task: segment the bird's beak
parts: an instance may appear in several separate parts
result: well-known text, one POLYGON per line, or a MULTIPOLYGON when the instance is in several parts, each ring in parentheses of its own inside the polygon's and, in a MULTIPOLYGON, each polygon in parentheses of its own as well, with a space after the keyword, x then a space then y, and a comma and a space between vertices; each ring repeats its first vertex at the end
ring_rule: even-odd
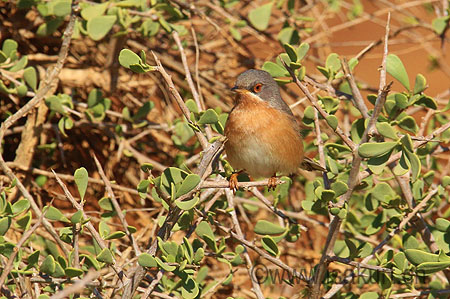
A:
POLYGON ((237 86, 235 86, 231 88, 231 91, 238 93, 244 93, 248 92, 246 89, 242 89, 237 86))

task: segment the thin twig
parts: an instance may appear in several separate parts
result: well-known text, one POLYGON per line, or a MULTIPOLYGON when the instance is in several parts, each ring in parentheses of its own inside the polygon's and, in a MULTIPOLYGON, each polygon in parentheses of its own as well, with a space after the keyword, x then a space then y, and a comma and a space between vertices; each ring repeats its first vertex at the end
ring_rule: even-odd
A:
POLYGON ((70 294, 71 295, 74 294, 79 293, 85 290, 87 285, 97 278, 100 274, 100 273, 94 270, 90 270, 85 276, 84 278, 78 281, 74 284, 70 286, 65 288, 61 291, 49 298, 52 299, 59 299, 68 298, 70 294))
MULTIPOLYGON (((53 173, 58 183, 61 187, 63 190, 66 197, 78 211, 81 211, 84 219, 89 219, 89 218, 84 211, 82 205, 79 204, 75 199, 62 181, 54 171, 53 173)), ((104 241, 99 234, 90 221, 89 221, 84 224, 87 229, 88 229, 92 236, 97 242, 101 249, 108 249, 104 241)), ((113 263, 110 265, 114 270, 119 277, 120 278, 122 278, 123 272, 123 271, 115 266, 117 263, 114 257, 112 257, 113 263)))
MULTIPOLYGON (((163 77, 168 86, 170 92, 180 108, 182 110, 183 114, 188 122, 194 125, 190 119, 190 112, 183 100, 181 96, 174 85, 170 75, 166 72, 161 63, 159 59, 152 50, 152 54, 157 65, 157 70, 163 77)), ((199 130, 193 130, 203 149, 205 149, 208 147, 208 142, 204 135, 199 130)))
MULTIPOLYGON (((320 286, 325 275, 328 263, 327 262, 327 257, 332 255, 335 242, 339 233, 342 222, 341 218, 336 216, 332 219, 324 250, 318 266, 317 272, 315 273, 313 285, 312 287, 311 298, 316 299, 320 297, 320 286)), ((388 14, 386 28, 384 52, 380 74, 380 87, 374 110, 370 119, 369 118, 369 123, 363 134, 360 145, 368 141, 369 131, 374 127, 379 114, 384 104, 390 85, 386 86, 386 59, 388 52, 388 43, 390 20, 390 14, 388 14)), ((348 191, 342 196, 338 203, 338 207, 343 207, 347 203, 351 196, 355 187, 359 181, 358 176, 362 159, 358 153, 358 147, 353 149, 353 155, 352 166, 347 183, 348 187, 348 191)))
MULTIPOLYGON (((199 185, 191 191, 177 199, 181 201, 190 199, 199 189, 199 187, 202 183, 212 172, 212 167, 211 165, 223 151, 225 139, 218 139, 204 150, 202 159, 197 169, 197 175, 201 176, 201 181, 199 185)), ((132 297, 145 275, 145 269, 139 265, 130 271, 130 278, 125 283, 125 288, 122 295, 123 299, 132 297)), ((158 231, 156 235, 165 241, 169 238, 172 230, 181 215, 181 210, 176 206, 172 206, 170 209, 165 221, 158 231)), ((158 239, 154 240, 147 252, 152 255, 155 255, 158 247, 158 239)), ((162 278, 162 271, 161 269, 155 277, 153 289, 156 286, 158 277, 162 278)), ((147 294, 150 295, 151 291, 147 294)))
POLYGON ((365 119, 369 118, 368 110, 360 91, 350 70, 350 68, 346 59, 344 58, 342 62, 343 69, 348 82, 351 88, 353 97, 351 98, 353 103, 355 106, 361 113, 364 118, 365 119))
POLYGON ((140 255, 140 250, 133 236, 128 229, 128 224, 123 213, 121 208, 115 196, 110 183, 105 174, 99 161, 94 153, 92 153, 92 155, 100 175, 105 184, 105 188, 108 194, 116 212, 117 212, 117 216, 118 216, 127 235, 131 242, 136 255, 140 255))
MULTIPOLYGON (((367 263, 374 257, 376 253, 384 247, 390 240, 404 228, 406 224, 410 222, 413 217, 415 217, 418 212, 426 206, 428 202, 439 190, 436 188, 429 192, 427 196, 423 199, 421 203, 414 208, 401 222, 396 228, 389 233, 381 243, 374 248, 371 254, 363 259, 360 263, 367 263)), ((332 298, 346 283, 352 279, 356 275, 353 273, 346 277, 340 284, 334 284, 331 288, 322 298, 332 298)))
POLYGON ((34 232, 41 224, 45 214, 43 212, 39 217, 36 223, 28 230, 24 233, 11 254, 6 264, 3 268, 1 277, 0 278, 0 291, 3 287, 3 285, 8 275, 12 269, 15 258, 19 252, 19 251, 22 246, 31 236, 34 232))
MULTIPOLYGON (((225 188, 223 189, 229 188, 229 181, 223 179, 219 181, 205 181, 200 184, 200 188, 202 189, 211 188, 225 188)), ((251 182, 238 182, 237 187, 240 188, 247 188, 258 187, 267 186, 269 180, 268 179, 264 179, 264 180, 255 181, 251 182)), ((284 184, 285 182, 280 179, 276 178, 278 179, 275 182, 276 185, 284 184)))
MULTIPOLYGON (((237 235, 242 239, 244 239, 243 233, 238 220, 235 208, 233 194, 228 188, 225 192, 228 204, 229 209, 229 213, 232 221, 234 230, 235 230, 237 235)), ((253 287, 253 291, 258 299, 264 299, 265 297, 262 292, 260 285, 258 283, 257 279, 254 279, 253 266, 251 259, 247 251, 244 251, 243 254, 246 261, 248 274, 250 278, 253 287)))
MULTIPOLYGON (((3 141, 6 130, 40 103, 44 98, 57 78, 66 60, 77 16, 78 6, 78 1, 73 1, 69 22, 63 34, 63 41, 59 52, 58 59, 54 67, 48 71, 46 78, 34 97, 15 113, 6 119, 0 126, 0 167, 5 174, 13 181, 16 181, 17 186, 23 195, 30 203, 31 207, 36 215, 40 217, 42 214, 41 210, 34 199, 22 183, 7 165, 3 157, 4 148, 3 147, 3 141)), ((62 250, 65 256, 69 255, 64 243, 60 239, 58 234, 49 221, 43 218, 43 225, 53 238, 62 250)))
MULTIPOLYGON (((179 37, 178 33, 174 30, 172 33, 172 35, 179 49, 182 60, 182 63, 184 67, 186 76, 186 81, 187 81, 193 97, 196 103, 199 110, 201 112, 204 108, 204 104, 201 100, 198 92, 192 79, 187 60, 185 52, 179 37)), ((212 132, 208 124, 205 127, 205 132, 208 139, 209 140, 213 137, 212 132)))
MULTIPOLYGON (((26 168, 13 162, 7 162, 7 165, 10 167, 19 169, 23 171, 29 171, 34 174, 40 175, 44 175, 49 177, 53 176, 53 172, 48 171, 32 167, 26 167, 26 168)), ((129 194, 139 195, 139 192, 135 189, 130 188, 123 186, 115 184, 110 184, 113 189, 121 191, 131 193, 129 194)), ((57 173, 58 177, 66 181, 70 181, 72 182, 75 180, 73 175, 72 175, 57 173)), ((106 184, 103 180, 90 177, 88 177, 88 183, 98 184, 103 186, 106 184)), ((152 199, 148 194, 146 198, 152 199)))
MULTIPOLYGON (((291 68, 282 60, 281 61, 286 69, 290 74, 292 78, 294 83, 298 86, 299 86, 302 91, 311 103, 321 115, 326 120, 329 115, 321 106, 318 102, 312 95, 309 91, 305 84, 300 81, 295 74, 291 68)), ((338 125, 336 128, 332 128, 345 143, 353 150, 356 148, 356 144, 347 136, 346 136, 342 130, 338 125)))

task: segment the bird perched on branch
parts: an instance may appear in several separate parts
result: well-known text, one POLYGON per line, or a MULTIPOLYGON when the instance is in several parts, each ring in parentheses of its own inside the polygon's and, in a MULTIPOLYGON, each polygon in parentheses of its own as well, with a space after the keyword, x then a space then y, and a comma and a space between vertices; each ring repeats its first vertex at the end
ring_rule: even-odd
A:
POLYGON ((251 69, 242 73, 237 77, 236 84, 232 89, 236 94, 234 101, 234 106, 229 115, 225 128, 225 135, 229 140, 224 144, 228 159, 232 167, 240 172, 232 174, 230 181, 230 189, 237 190, 237 175, 244 171, 254 178, 269 177, 268 189, 276 187, 276 173, 289 174, 294 173, 304 160, 303 140, 300 132, 300 128, 289 107, 282 99, 278 85, 268 72, 260 70, 251 69))

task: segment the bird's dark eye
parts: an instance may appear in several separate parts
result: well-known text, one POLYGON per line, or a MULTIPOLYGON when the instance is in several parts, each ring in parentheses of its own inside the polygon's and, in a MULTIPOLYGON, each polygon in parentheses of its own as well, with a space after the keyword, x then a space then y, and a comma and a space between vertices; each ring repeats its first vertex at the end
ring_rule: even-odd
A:
POLYGON ((263 84, 259 83, 257 84, 253 87, 253 91, 256 93, 259 93, 262 89, 263 84))

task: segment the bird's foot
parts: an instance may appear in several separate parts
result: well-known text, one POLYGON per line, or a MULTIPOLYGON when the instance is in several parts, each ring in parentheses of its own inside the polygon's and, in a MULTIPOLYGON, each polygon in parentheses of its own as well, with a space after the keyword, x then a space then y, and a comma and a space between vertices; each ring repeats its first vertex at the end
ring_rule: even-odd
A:
POLYGON ((275 190, 275 189, 277 186, 278 179, 275 175, 271 177, 268 180, 268 188, 269 192, 271 190, 275 190))
POLYGON ((229 183, 229 187, 232 192, 233 190, 233 194, 235 194, 238 188, 238 179, 237 177, 244 171, 239 171, 234 173, 230 176, 229 183))

